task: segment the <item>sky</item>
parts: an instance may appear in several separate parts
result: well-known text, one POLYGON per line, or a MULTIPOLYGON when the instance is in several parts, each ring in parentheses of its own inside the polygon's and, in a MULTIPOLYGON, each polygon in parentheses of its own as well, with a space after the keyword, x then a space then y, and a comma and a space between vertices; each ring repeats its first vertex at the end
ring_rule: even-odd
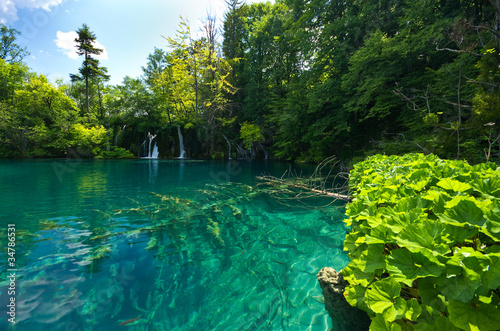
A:
MULTIPOLYGON (((220 26, 226 7, 225 0, 19 0, 0 0, 0 22, 20 32, 17 42, 31 53, 23 60, 33 71, 46 76, 53 82, 60 78, 68 82, 70 73, 77 74, 84 58, 76 54, 74 46, 75 31, 85 23, 96 36, 96 46, 104 50, 98 57, 102 66, 106 67, 111 77, 110 84, 120 84, 126 75, 137 79, 142 73, 141 67, 147 65, 147 56, 153 52, 155 47, 167 49, 167 41, 161 36, 174 37, 180 21, 180 16, 187 18, 191 23, 192 34, 199 33, 202 20, 206 18, 208 13, 217 17, 220 26)), ((267 2, 263 0, 246 0, 246 3, 267 2)))

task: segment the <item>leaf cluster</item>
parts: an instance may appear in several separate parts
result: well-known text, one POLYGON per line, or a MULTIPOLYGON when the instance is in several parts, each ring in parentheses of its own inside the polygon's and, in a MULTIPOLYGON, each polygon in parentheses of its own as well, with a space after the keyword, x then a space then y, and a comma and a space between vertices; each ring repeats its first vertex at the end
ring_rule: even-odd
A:
POLYGON ((347 208, 348 217, 345 221, 350 228, 350 233, 346 236, 345 247, 352 260, 342 273, 344 277, 350 284, 346 291, 346 296, 349 303, 367 312, 372 318, 371 330, 500 330, 500 263, 500 208, 500 168, 491 163, 472 166, 464 161, 441 160, 434 155, 408 154, 402 157, 377 155, 355 165, 351 173, 350 182, 354 198, 347 208))

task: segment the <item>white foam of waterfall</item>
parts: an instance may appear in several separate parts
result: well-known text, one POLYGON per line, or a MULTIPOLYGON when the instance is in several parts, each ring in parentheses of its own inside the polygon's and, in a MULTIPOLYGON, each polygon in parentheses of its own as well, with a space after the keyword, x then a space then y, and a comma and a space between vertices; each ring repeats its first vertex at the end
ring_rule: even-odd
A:
POLYGON ((232 160, 231 151, 231 144, 230 142, 224 134, 223 135, 223 136, 227 142, 228 146, 228 159, 231 160, 232 160))
POLYGON ((186 155, 184 147, 183 138, 182 133, 180 127, 177 127, 178 134, 179 138, 179 142, 180 154, 178 158, 182 159, 186 157, 186 155))

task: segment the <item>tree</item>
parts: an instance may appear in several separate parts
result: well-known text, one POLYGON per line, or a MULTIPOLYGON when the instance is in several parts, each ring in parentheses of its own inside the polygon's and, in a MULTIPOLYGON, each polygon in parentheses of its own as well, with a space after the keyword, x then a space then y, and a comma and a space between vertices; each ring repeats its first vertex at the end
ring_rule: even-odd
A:
MULTIPOLYGON (((81 77, 85 80, 86 92, 86 102, 87 120, 90 124, 90 118, 89 85, 89 79, 101 78, 108 79, 110 78, 106 73, 107 69, 103 67, 99 67, 99 63, 98 59, 93 58, 92 55, 99 55, 104 50, 94 47, 94 45, 96 38, 95 34, 89 30, 89 28, 85 23, 76 31, 79 37, 74 40, 77 44, 77 54, 84 57, 83 63, 79 70, 81 77)), ((72 79, 77 76, 72 75, 72 79)))
POLYGON ((0 59, 4 60, 8 63, 21 63, 24 58, 29 55, 29 52, 24 48, 15 43, 17 34, 18 36, 20 32, 12 28, 8 28, 3 24, 0 23, 0 59))
POLYGON ((45 76, 30 73, 22 86, 18 86, 14 92, 15 103, 0 103, 0 116, 3 120, 0 124, 0 139, 2 147, 1 155, 18 155, 30 157, 49 156, 65 156, 71 127, 78 119, 75 103, 60 90, 52 85, 45 76))

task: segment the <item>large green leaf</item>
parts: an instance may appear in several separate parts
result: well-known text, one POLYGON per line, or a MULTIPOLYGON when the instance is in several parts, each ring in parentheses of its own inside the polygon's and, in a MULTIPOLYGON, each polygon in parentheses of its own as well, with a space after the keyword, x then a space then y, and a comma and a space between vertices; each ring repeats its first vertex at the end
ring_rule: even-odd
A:
POLYGON ((365 300, 366 286, 356 285, 352 286, 347 287, 344 293, 345 296, 347 301, 351 306, 356 307, 365 311, 368 311, 369 309, 366 304, 365 300))
POLYGON ((467 192, 471 190, 472 189, 471 185, 452 179, 448 178, 444 178, 437 183, 437 187, 438 186, 446 190, 447 190, 455 192, 467 192))
POLYGON ((488 231, 488 235, 489 235, 495 240, 500 241, 500 209, 497 202, 496 202, 486 211, 485 215, 487 222, 486 226, 488 231))
POLYGON ((396 300, 400 295, 401 287, 399 283, 394 279, 392 277, 388 277, 375 282, 367 289, 365 294, 367 306, 375 313, 384 313, 387 309, 392 308, 397 304, 396 300))
POLYGON ((500 179, 492 177, 492 178, 474 180, 471 185, 475 189, 483 195, 483 197, 488 198, 500 198, 500 179))
POLYGON ((489 290, 494 290, 500 287, 500 253, 491 253, 487 255, 489 262, 484 273, 480 290, 479 294, 486 295, 489 293, 489 290))
POLYGON ((478 207, 477 202, 466 199, 461 199, 457 202, 453 204, 451 200, 447 205, 447 210, 442 214, 438 216, 440 220, 452 224, 469 224, 481 227, 485 224, 486 220, 483 213, 482 209, 478 207))
POLYGON ((438 316, 431 322, 420 322, 416 325, 415 326, 414 330, 417 331, 457 331, 461 330, 459 329, 450 322, 449 318, 442 316, 438 316))
POLYGON ((461 254, 456 254, 447 262, 444 274, 436 279, 436 283, 441 293, 448 298, 464 302, 468 302, 473 298, 476 290, 481 284, 481 275, 484 261, 480 261, 475 257, 468 257, 461 254))
POLYGON ((411 299, 406 301, 407 305, 407 310, 405 314, 405 318, 411 321, 416 321, 422 312, 422 307, 417 300, 418 299, 411 299))
POLYGON ((353 260, 342 270, 342 274, 345 280, 346 280, 352 285, 358 285, 366 286, 374 280, 375 275, 371 272, 363 272, 362 267, 357 266, 358 260, 353 260))
POLYGON ((435 252, 436 253, 443 254, 449 252, 449 245, 451 241, 445 230, 446 228, 444 224, 437 220, 418 220, 420 221, 408 225, 401 231, 395 241, 402 247, 404 247, 413 252, 417 252, 423 249, 427 249, 435 252))
POLYGON ((372 228, 371 234, 366 236, 366 240, 367 242, 376 243, 390 243, 394 241, 395 235, 393 231, 388 227, 383 225, 380 225, 373 229, 372 228))
POLYGON ((439 289, 436 283, 436 278, 432 277, 426 277, 428 278, 419 279, 418 283, 418 287, 422 304, 429 306, 437 310, 443 310, 444 308, 443 302, 441 298, 439 289))
POLYGON ((370 325, 369 331, 402 331, 402 330, 401 326, 396 323, 387 321, 383 315, 377 315, 376 317, 372 319, 372 321, 370 325))
POLYGON ((373 245, 369 245, 367 250, 363 253, 357 265, 362 271, 367 273, 371 272, 372 273, 378 269, 383 269, 386 265, 386 258, 383 253, 384 249, 384 244, 375 244, 373 245))
POLYGON ((452 244, 463 243, 467 239, 472 239, 475 235, 479 233, 479 228, 466 224, 445 224, 446 228, 445 233, 449 235, 449 238, 452 244))
POLYGON ((474 303, 468 302, 466 303, 455 300, 450 300, 448 307, 449 317, 450 321, 457 327, 469 331, 494 331, 500 329, 500 310, 498 305, 483 303, 485 302, 478 301, 474 303))
POLYGON ((403 282, 410 287, 415 279, 423 277, 436 277, 440 276, 445 266, 439 262, 427 249, 424 249, 420 252, 411 252, 406 249, 397 249, 391 251, 391 255, 387 259, 388 263, 387 268, 388 272, 393 276, 396 281, 403 282))
POLYGON ((434 188, 427 191, 425 195, 422 195, 422 199, 429 200, 427 201, 432 201, 433 203, 432 209, 435 214, 442 213, 445 211, 445 206, 446 202, 450 199, 450 197, 447 193, 443 191, 439 191, 434 188))
POLYGON ((404 317, 407 311, 407 305, 405 300, 400 297, 399 297, 395 299, 394 304, 383 312, 383 314, 384 318, 388 321, 394 321, 396 320, 404 317))

